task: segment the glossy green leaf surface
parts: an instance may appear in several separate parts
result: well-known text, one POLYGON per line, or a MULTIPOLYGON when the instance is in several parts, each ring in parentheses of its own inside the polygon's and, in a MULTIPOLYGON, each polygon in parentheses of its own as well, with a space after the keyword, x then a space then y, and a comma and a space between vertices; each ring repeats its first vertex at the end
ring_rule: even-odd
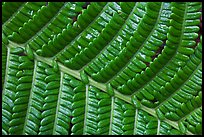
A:
POLYGON ((2 135, 202 135, 202 10, 202 2, 197 2, 20 2, 16 3, 10 2, 2 2, 2 135))

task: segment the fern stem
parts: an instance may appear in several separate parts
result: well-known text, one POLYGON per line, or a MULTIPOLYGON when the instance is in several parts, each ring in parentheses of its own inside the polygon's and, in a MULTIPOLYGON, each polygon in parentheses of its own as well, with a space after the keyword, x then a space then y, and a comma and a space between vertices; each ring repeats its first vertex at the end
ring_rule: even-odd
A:
MULTIPOLYGON (((10 48, 8 47, 7 53, 7 57, 6 66, 5 75, 3 87, 2 92, 2 101, 6 93, 5 92, 6 87, 7 83, 7 78, 8 72, 9 68, 8 70, 9 66, 8 68, 10 57, 10 48)), ((6 132, 5 130, 7 136, 9 133, 8 129, 6 132)), ((3 131, 4 130, 2 127, 2 133, 3 131)), ((2 126, 3 124, 3 119, 2 121, 2 126)), ((8 126, 10 126, 9 123, 8 126)), ((2 102, 2 104, 3 104, 3 103, 2 102)), ((3 105, 2 106, 3 108, 3 105)), ((3 114, 2 113, 2 115, 3 115, 3 114)), ((3 118, 3 117, 2 116, 2 118, 3 118)), ((3 135, 4 134, 2 134, 2 135, 3 135)))
POLYGON ((157 135, 160 135, 160 119, 158 119, 158 124, 157 131, 157 135))
MULTIPOLYGON (((8 72, 9 68, 8 70, 9 67, 7 66, 10 64, 8 64, 10 57, 10 48, 8 46, 7 55, 6 68, 5 73, 4 86, 2 92, 3 95, 6 85, 6 84, 8 72)), ((3 96, 2 94, 2 98, 3 100, 3 96)))
POLYGON ((62 92, 63 80, 64 72, 61 71, 60 85, 60 87, 58 95, 58 99, 56 109, 56 114, 55 112, 56 115, 55 116, 53 130, 53 135, 55 135, 56 131, 55 133, 57 122, 58 114, 60 103, 61 92, 62 94, 61 90, 62 92))
POLYGON ((109 135, 112 135, 112 124, 113 118, 114 112, 113 114, 114 108, 114 97, 111 97, 111 110, 110 115, 111 113, 110 120, 110 124, 109 131, 109 135))
POLYGON ((33 95, 32 89, 34 88, 34 84, 36 79, 36 74, 37 70, 36 72, 37 68, 37 60, 35 60, 34 63, 34 67, 33 76, 31 90, 29 98, 28 106, 26 114, 24 126, 22 134, 25 135, 25 131, 26 125, 28 123, 26 123, 28 120, 28 116, 30 112, 29 113, 30 108, 33 95))
POLYGON ((85 107, 84 121, 84 124, 83 129, 84 127, 83 131, 83 135, 86 135, 86 123, 88 122, 86 122, 88 110, 88 101, 89 95, 88 91, 89 89, 89 85, 86 85, 86 94, 85 107))
POLYGON ((137 125, 138 113, 138 109, 136 107, 135 115, 135 119, 133 131, 133 135, 136 135, 137 131, 137 125))

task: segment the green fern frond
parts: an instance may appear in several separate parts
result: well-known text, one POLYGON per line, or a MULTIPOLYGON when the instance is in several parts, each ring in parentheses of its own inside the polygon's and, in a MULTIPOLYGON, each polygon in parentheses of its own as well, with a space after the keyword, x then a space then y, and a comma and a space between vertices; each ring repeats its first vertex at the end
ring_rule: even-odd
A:
POLYGON ((202 17, 202 6, 200 2, 56 2, 2 2, 2 135, 188 135, 202 135, 202 17))

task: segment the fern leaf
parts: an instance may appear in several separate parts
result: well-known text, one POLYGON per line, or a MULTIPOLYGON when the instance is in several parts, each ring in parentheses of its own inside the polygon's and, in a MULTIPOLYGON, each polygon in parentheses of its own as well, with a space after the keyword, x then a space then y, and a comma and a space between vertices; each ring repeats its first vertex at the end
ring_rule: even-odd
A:
MULTIPOLYGON (((71 66, 76 67, 73 69, 79 69, 81 63, 81 67, 92 58, 94 57, 94 55, 92 52, 91 54, 89 53, 94 51, 97 54, 100 50, 100 46, 93 48, 92 48, 95 44, 99 45, 100 44, 102 48, 102 45, 105 43, 99 43, 99 41, 103 40, 105 35, 107 35, 107 31, 104 30, 103 34, 101 31, 102 31, 102 29, 107 25, 105 24, 110 24, 110 21, 113 13, 116 12, 115 10, 111 8, 111 5, 115 6, 113 5, 115 4, 110 4, 106 6, 101 10, 105 9, 106 10, 101 13, 95 18, 96 22, 90 24, 87 29, 88 29, 86 33, 86 31, 83 31, 82 37, 79 38, 79 41, 69 44, 73 44, 73 46, 71 46, 66 49, 64 49, 62 53, 56 58, 61 58, 61 56, 67 57, 66 58, 62 63, 66 65, 71 67, 71 66), (72 63, 75 64, 70 66, 72 63), (98 34, 101 32, 101 34, 101 35, 98 34), (80 47, 79 45, 80 43, 80 47), (88 54, 88 58, 87 56, 88 54)), ((90 12, 88 7, 87 11, 87 15, 90 12)))
POLYGON ((17 3, 10 3, 4 2, 2 6, 2 21, 3 25, 10 17, 11 19, 11 16, 15 14, 15 11, 19 11, 18 10, 24 3, 23 2, 17 3))
MULTIPOLYGON (((111 80, 111 84, 115 87, 118 87, 118 89, 121 88, 117 86, 122 86, 124 83, 129 84, 129 82, 127 83, 128 80, 135 77, 137 78, 139 76, 137 75, 142 76, 142 74, 140 75, 141 74, 137 74, 142 71, 145 68, 140 68, 143 66, 145 67, 146 65, 144 64, 150 63, 150 66, 152 60, 149 58, 153 56, 155 51, 160 47, 158 46, 162 46, 162 41, 164 41, 166 37, 166 34, 168 30, 168 22, 165 20, 168 20, 169 17, 171 12, 170 9, 170 4, 166 3, 161 4, 163 5, 160 11, 160 18, 157 19, 157 24, 155 24, 155 27, 153 31, 152 29, 152 35, 150 36, 149 37, 144 44, 144 47, 141 48, 137 51, 132 59, 132 60, 124 69, 119 71, 117 76, 111 80), (140 57, 145 57, 147 60, 146 61, 140 57), (162 25, 163 30, 158 26, 162 25), (116 85, 115 83, 120 83, 120 85, 118 84, 116 85), (154 40, 154 44, 153 46, 153 42, 154 40), (136 76, 135 75, 135 73, 137 73, 136 76)), ((150 28, 147 28, 147 24, 148 23, 145 22, 141 23, 141 25, 145 31, 146 30, 150 28)), ((151 75, 152 73, 152 71, 148 71, 149 74, 147 75, 151 75)), ((145 69, 148 70, 148 67, 145 69)))
MULTIPOLYGON (((3 89, 3 99, 5 104, 1 108, 10 115, 6 116, 9 120, 9 122, 3 124, 7 124, 9 128, 7 130, 5 129, 3 130, 10 134, 22 134, 23 126, 25 118, 26 110, 27 110, 29 93, 30 92, 32 80, 33 62, 29 60, 27 56, 20 56, 20 54, 24 54, 24 50, 21 48, 10 48, 8 51, 8 63, 6 75, 5 80, 5 85, 3 89), (21 73, 22 71, 26 71, 30 73, 30 77, 26 75, 19 75, 20 71, 21 73), (26 66, 26 62, 30 64, 30 66, 26 66)), ((5 116, 6 113, 2 115, 5 116)))
MULTIPOLYGON (((108 47, 99 53, 102 53, 98 55, 96 59, 95 59, 91 62, 84 68, 87 73, 91 76, 98 72, 100 68, 105 67, 105 65, 115 58, 119 53, 120 50, 125 47, 126 42, 127 44, 127 39, 129 39, 132 34, 133 36, 133 30, 136 29, 136 28, 138 21, 135 23, 136 22, 132 21, 134 16, 132 15, 135 15, 140 21, 140 17, 138 17, 137 7, 138 9, 140 4, 141 3, 136 3, 133 9, 132 9, 131 13, 127 13, 129 14, 120 30, 118 30, 117 36, 110 41, 107 46, 108 47), (121 42, 122 42, 122 44, 118 44, 121 42), (123 36, 126 35, 126 37, 123 36)), ((115 67, 112 69, 116 70, 114 68, 117 68, 117 66, 113 66, 115 67)), ((143 7, 144 9, 144 6, 143 7)))
POLYGON ((49 43, 47 43, 49 44, 44 46, 44 49, 42 49, 42 53, 44 56, 50 56, 57 53, 59 54, 65 52, 66 52, 66 46, 65 48, 61 45, 64 45, 65 46, 71 42, 75 42, 72 40, 76 40, 77 39, 77 35, 82 33, 83 32, 81 31, 91 25, 88 24, 91 24, 92 20, 94 20, 94 17, 95 17, 99 14, 101 9, 103 8, 105 4, 103 3, 94 3, 96 4, 91 4, 86 10, 82 10, 85 11, 77 17, 77 22, 72 26, 68 25, 68 30, 65 30, 49 43), (54 50, 49 54, 51 55, 48 55, 47 51, 48 47, 54 50), (83 19, 89 17, 89 20, 85 22, 82 23, 83 19), (92 13, 94 9, 96 9, 97 7, 97 9, 94 14, 92 13), (56 51, 54 47, 58 47, 59 50, 56 51), (58 53, 61 49, 62 51, 59 53, 58 53), (61 42, 65 42, 63 43, 61 43, 61 42), (59 41, 60 43, 59 45, 59 41), (92 15, 89 15, 90 14, 92 15), (70 35, 72 36, 69 36, 70 35), (65 40, 67 41, 64 41, 65 40))
MULTIPOLYGON (((5 7, 3 6, 2 8, 7 10, 7 7, 10 9, 14 9, 14 11, 13 15, 9 17, 8 15, 6 22, 4 22, 3 27, 3 32, 8 36, 12 35, 13 33, 18 31, 24 24, 25 23, 35 15, 41 7, 42 6, 45 4, 44 2, 34 3, 35 2, 25 3, 20 2, 20 3, 17 4, 17 2, 14 7, 18 7, 18 9, 17 8, 15 12, 15 8, 10 8, 7 6, 6 5, 9 5, 10 3, 9 4, 5 4, 5 6, 5 7), (21 6, 19 7, 17 6, 21 6)), ((3 9, 3 13, 4 15, 4 11, 7 12, 4 10, 3 9)), ((15 41, 19 40, 17 39, 18 40, 13 40, 15 41)), ((21 39, 21 37, 18 38, 21 39)))
POLYGON ((34 15, 32 19, 28 20, 27 22, 23 24, 23 26, 19 28, 17 32, 14 32, 10 37, 9 35, 9 39, 18 43, 24 43, 30 39, 36 33, 48 22, 49 22, 49 19, 54 16, 63 5, 63 3, 49 3, 48 6, 42 6, 40 10, 34 15), (25 32, 27 31, 29 35, 28 36, 25 32), (32 27, 31 29, 28 27, 32 27), (41 18, 42 20, 39 19, 41 18), (39 20, 41 21, 38 21, 39 20))
POLYGON ((2 135, 195 135, 202 135, 202 16, 202 7, 201 2, 59 2, 22 2, 18 3, 2 2, 2 135))
MULTIPOLYGON (((82 7, 79 6, 79 4, 65 3, 58 12, 56 16, 51 20, 50 19, 50 23, 46 23, 48 24, 42 28, 38 35, 32 38, 32 40, 30 40, 27 42, 31 47, 32 49, 37 50, 38 55, 39 54, 43 54, 44 53, 40 53, 44 50, 46 44, 50 44, 48 42, 52 40, 52 39, 56 39, 56 36, 61 33, 63 29, 67 27, 67 26, 73 22, 72 19, 73 18, 77 15, 76 14, 82 10, 82 7), (71 11, 70 13, 68 12, 67 11, 67 10, 71 11)), ((63 41, 63 39, 60 40, 63 41)))

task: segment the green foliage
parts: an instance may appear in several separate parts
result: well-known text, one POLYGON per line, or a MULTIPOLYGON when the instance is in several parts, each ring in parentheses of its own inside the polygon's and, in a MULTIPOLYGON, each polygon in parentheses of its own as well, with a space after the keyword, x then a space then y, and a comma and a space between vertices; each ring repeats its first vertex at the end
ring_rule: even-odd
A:
POLYGON ((88 3, 82 2, 2 2, 2 135, 79 135, 83 134, 94 135, 177 135, 202 134, 202 43, 201 10, 202 6, 200 2, 92 2, 88 3))

